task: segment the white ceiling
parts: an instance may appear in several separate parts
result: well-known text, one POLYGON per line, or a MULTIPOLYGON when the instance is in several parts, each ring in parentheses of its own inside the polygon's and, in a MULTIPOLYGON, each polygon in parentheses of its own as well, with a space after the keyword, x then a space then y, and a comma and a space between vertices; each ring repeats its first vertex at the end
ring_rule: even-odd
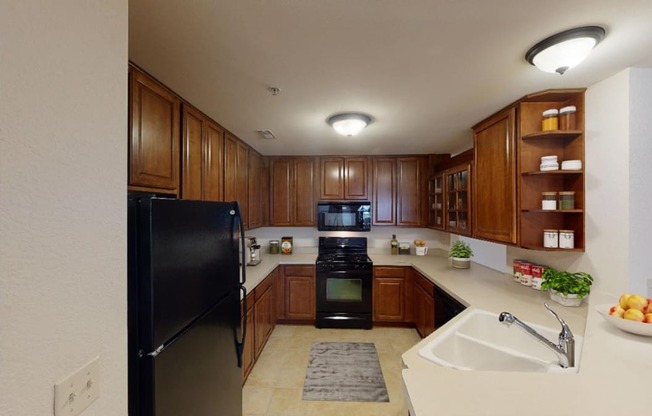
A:
POLYGON ((472 147, 471 125, 526 94, 548 88, 587 87, 629 66, 652 66, 652 0, 225 0, 129 0, 129 58, 264 155, 455 153, 472 147), (608 34, 584 63, 562 75, 544 73, 529 65, 522 56, 536 42, 556 32, 583 25, 603 25, 608 34), (344 111, 358 111, 370 114, 374 120, 364 132, 352 138, 337 135, 325 122, 330 115, 344 111), (255 130, 271 129, 278 139, 264 141, 255 130), (273 85, 283 90, 275 97, 266 90, 273 85))

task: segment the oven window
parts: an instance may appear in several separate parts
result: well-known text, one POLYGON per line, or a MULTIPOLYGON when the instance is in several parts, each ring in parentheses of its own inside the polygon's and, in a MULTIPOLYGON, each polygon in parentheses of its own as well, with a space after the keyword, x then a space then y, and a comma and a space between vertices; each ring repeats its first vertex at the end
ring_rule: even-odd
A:
POLYGON ((326 295, 327 301, 362 301, 362 279, 340 279, 328 278, 326 282, 326 295))

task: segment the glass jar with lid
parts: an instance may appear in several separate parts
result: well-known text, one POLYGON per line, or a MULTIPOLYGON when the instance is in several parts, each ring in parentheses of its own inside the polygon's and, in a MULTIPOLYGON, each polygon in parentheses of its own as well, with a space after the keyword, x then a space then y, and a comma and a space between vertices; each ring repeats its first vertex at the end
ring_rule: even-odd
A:
POLYGON ((557 208, 557 192, 542 192, 542 210, 556 210, 557 208))
POLYGON ((559 109, 559 129, 567 131, 576 129, 576 106, 567 106, 559 109))
POLYGON ((569 249, 573 249, 574 247, 574 231, 572 230, 559 230, 559 248, 569 249))
POLYGON ((269 243, 269 253, 272 254, 279 254, 280 250, 280 245, 279 240, 270 240, 269 243))
POLYGON ((559 193, 559 210, 571 210, 575 209, 575 191, 563 191, 559 193))
POLYGON ((542 116, 543 117, 542 122, 542 131, 551 131, 558 130, 558 117, 559 111, 556 109, 550 109, 543 111, 542 116))
POLYGON ((559 248, 559 231, 556 229, 543 229, 543 246, 546 248, 559 248))

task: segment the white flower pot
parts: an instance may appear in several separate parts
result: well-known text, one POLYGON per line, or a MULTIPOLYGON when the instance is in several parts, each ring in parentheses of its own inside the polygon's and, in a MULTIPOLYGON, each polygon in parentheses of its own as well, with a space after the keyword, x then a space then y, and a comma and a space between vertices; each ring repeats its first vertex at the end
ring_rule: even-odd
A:
POLYGON ((451 259, 451 263, 454 268, 466 269, 470 268, 470 258, 464 258, 452 257, 451 259))
POLYGON ((555 291, 551 289, 549 293, 552 300, 564 306, 575 307, 579 307, 586 296, 583 298, 578 298, 576 294, 565 295, 561 293, 555 291))

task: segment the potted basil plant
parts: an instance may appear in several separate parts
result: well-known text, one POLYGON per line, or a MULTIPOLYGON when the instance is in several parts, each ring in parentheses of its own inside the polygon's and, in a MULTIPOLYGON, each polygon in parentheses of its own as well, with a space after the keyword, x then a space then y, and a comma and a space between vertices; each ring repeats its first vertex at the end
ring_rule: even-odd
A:
POLYGON ((554 301, 566 306, 580 306, 584 298, 589 295, 591 286, 593 282, 593 278, 590 274, 583 272, 577 272, 573 273, 565 271, 561 271, 551 268, 546 268, 541 276, 543 281, 541 286, 542 290, 549 290, 550 298, 554 301))
POLYGON ((449 257, 451 258, 452 266, 455 268, 468 269, 470 266, 470 259, 473 255, 473 252, 468 244, 459 240, 452 244, 449 253, 449 257))

